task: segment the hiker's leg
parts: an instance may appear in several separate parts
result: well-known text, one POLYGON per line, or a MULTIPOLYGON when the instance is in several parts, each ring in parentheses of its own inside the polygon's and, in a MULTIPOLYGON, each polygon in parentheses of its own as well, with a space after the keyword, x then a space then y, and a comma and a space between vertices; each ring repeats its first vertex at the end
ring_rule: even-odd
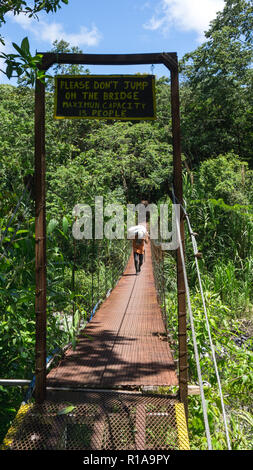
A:
POLYGON ((136 273, 138 272, 139 268, 139 257, 138 253, 134 252, 134 261, 136 273))
POLYGON ((144 255, 143 254, 139 254, 139 272, 141 269, 141 265, 142 267, 144 255))

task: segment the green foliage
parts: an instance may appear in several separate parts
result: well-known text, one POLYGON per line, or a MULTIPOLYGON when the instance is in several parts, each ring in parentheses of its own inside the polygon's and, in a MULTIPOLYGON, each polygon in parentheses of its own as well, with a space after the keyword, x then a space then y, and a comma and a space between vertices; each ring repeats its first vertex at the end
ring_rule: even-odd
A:
POLYGON ((1 135, 0 146, 1 162, 0 166, 1 186, 1 190, 5 190, 12 191, 19 194, 23 191, 24 185, 23 179, 25 175, 33 173, 33 153, 34 145, 33 140, 34 130, 33 115, 34 111, 33 100, 33 92, 27 89, 18 89, 8 85, 2 85, 0 88, 1 92, 0 103, 0 119, 1 135))
MULTIPOLYGON (((0 57, 5 60, 6 66, 6 70, 1 72, 6 74, 7 78, 13 77, 15 72, 17 77, 25 77, 26 84, 33 86, 36 78, 36 76, 39 80, 44 81, 46 77, 45 73, 40 67, 42 56, 38 54, 33 56, 30 51, 30 46, 28 38, 26 36, 22 41, 20 46, 15 43, 12 44, 18 54, 9 54, 1 53, 0 57)), ((7 1, 1 2, 0 7, 0 25, 6 22, 5 18, 7 13, 11 12, 15 15, 20 14, 25 14, 29 17, 34 17, 38 18, 38 12, 45 11, 46 13, 55 12, 61 7, 61 3, 68 4, 68 0, 33 0, 33 3, 22 0, 11 0, 7 1)), ((0 42, 4 45, 4 38, 0 35, 0 42)))
POLYGON ((189 160, 194 164, 204 159, 233 151, 252 164, 252 136, 251 127, 252 101, 251 97, 252 93, 252 6, 250 1, 243 1, 226 0, 224 9, 211 24, 210 28, 206 34, 207 40, 193 52, 185 55, 181 63, 181 67, 184 77, 184 83, 182 87, 182 119, 183 149, 189 160))
MULTIPOLYGON (((243 335, 240 321, 233 319, 233 314, 231 310, 221 299, 219 295, 212 292, 205 291, 205 298, 217 364, 222 386, 222 391, 228 418, 230 438, 234 450, 250 449, 250 442, 247 435, 251 435, 250 426, 251 415, 250 410, 250 398, 253 390, 252 369, 251 365, 253 357, 250 339, 241 345, 239 340, 243 335), (238 419, 240 415, 239 410, 245 408, 246 423, 242 424, 238 419)), ((201 297, 198 292, 191 296, 192 310, 194 314, 194 323, 200 359, 201 372, 205 387, 205 395, 208 411, 208 419, 214 451, 227 449, 222 413, 221 403, 214 366, 213 364, 201 297)), ((191 449, 200 450, 207 448, 201 400, 199 396, 190 396, 189 401, 189 428, 191 449)), ((176 298, 174 294, 167 295, 168 326, 170 333, 175 335, 173 345, 177 344, 175 324, 177 320, 176 298)), ((190 383, 197 383, 198 379, 190 328, 188 324, 189 344, 188 342, 189 375, 190 383)))
POLYGON ((247 164, 234 155, 230 154, 202 162, 194 175, 194 184, 191 183, 188 176, 184 178, 185 195, 188 202, 187 210, 198 234, 199 240, 199 250, 204 253, 203 263, 207 271, 212 271, 220 262, 226 264, 231 260, 235 267, 235 276, 241 279, 246 285, 249 274, 249 266, 253 255, 252 250, 252 234, 253 226, 251 201, 252 197, 251 170, 247 170, 247 164))
POLYGON ((16 15, 21 13, 28 14, 29 17, 36 16, 37 13, 43 10, 47 13, 52 12, 56 12, 57 8, 61 8, 60 3, 68 4, 68 0, 34 0, 28 3, 27 1, 21 0, 10 0, 1 2, 0 11, 0 23, 5 23, 5 15, 10 12, 12 12, 16 15))
MULTIPOLYGON (((33 0, 30 2, 23 0, 7 0, 9 1, 3 0, 0 5, 0 25, 6 22, 6 17, 5 19, 7 13, 13 13, 14 15, 21 14, 25 14, 29 17, 36 17, 37 19, 37 14, 43 10, 47 13, 53 12, 57 12, 57 9, 61 8, 61 2, 67 5, 69 0, 33 0)), ((0 35, 0 42, 4 43, 3 39, 0 35)))
MULTIPOLYGON (((207 310, 228 420, 229 434, 233 450, 251 449, 252 432, 251 425, 252 416, 250 399, 253 386, 252 375, 252 313, 253 309, 252 288, 252 264, 253 260, 252 245, 252 195, 251 172, 246 163, 233 153, 203 161, 195 172, 186 172, 184 176, 184 192, 187 210, 194 231, 198 232, 197 239, 198 247, 204 256, 199 262, 207 310)), ((203 307, 199 291, 194 259, 190 242, 187 236, 186 251, 186 262, 191 294, 191 300, 202 374, 205 386, 205 396, 208 408, 208 416, 213 448, 217 450, 227 449, 220 399, 205 321, 203 307)), ((166 305, 168 328, 172 346, 177 354, 177 327, 176 269, 174 256, 165 256, 166 305)), ((189 427, 191 448, 198 450, 207 448, 201 399, 192 395, 189 399, 189 427)), ((191 383, 198 383, 198 379, 190 326, 188 319, 188 346, 189 378, 191 383)))
MULTIPOLYGON (((53 70, 54 75, 62 75, 66 74, 71 75, 85 74, 89 74, 89 70, 84 68, 82 65, 76 64, 69 65, 63 64, 58 64, 54 65, 53 70)), ((57 41, 59 40, 55 40, 53 43, 53 47, 51 51, 53 53, 59 53, 57 54, 65 53, 69 53, 82 54, 82 50, 77 47, 71 47, 71 45, 67 42, 63 40, 57 41)))
POLYGON ((214 159, 209 159, 200 165, 198 175, 198 181, 199 191, 205 198, 216 199, 223 199, 224 202, 232 206, 236 204, 242 205, 246 205, 252 202, 252 172, 248 168, 248 163, 243 161, 236 155, 232 153, 229 153, 225 155, 220 155, 214 159))
POLYGON ((9 54, 1 53, 0 56, 1 58, 5 59, 6 66, 6 70, 4 72, 9 79, 15 76, 20 77, 22 76, 25 81, 27 85, 33 86, 35 82, 36 78, 44 82, 46 77, 47 77, 44 71, 40 67, 42 59, 42 55, 37 53, 34 57, 30 51, 30 46, 29 41, 26 36, 22 41, 20 47, 16 43, 12 43, 13 46, 18 53, 19 54, 9 54), (13 74, 16 73, 16 75, 13 74))
POLYGON ((22 402, 24 394, 24 389, 21 389, 21 387, 11 387, 5 388, 7 387, 0 386, 0 441, 4 438, 15 417, 17 412, 20 407, 20 403, 22 402))
MULTIPOLYGON (((204 258, 199 261, 208 313, 229 421, 232 449, 248 449, 252 440, 250 401, 252 390, 252 299, 253 269, 252 235, 253 231, 252 208, 253 201, 251 148, 252 38, 251 17, 252 7, 249 1, 226 0, 224 9, 211 24, 204 43, 193 52, 185 56, 181 64, 184 79, 181 85, 181 110, 184 159, 184 196, 193 228, 198 234, 198 247, 204 258)), ((124 267, 129 251, 124 241, 79 241, 72 238, 73 208, 77 203, 88 204, 94 209, 94 196, 104 196, 104 203, 138 203, 143 198, 155 203, 167 200, 169 187, 172 180, 172 153, 170 91, 168 79, 163 77, 156 82, 157 120, 153 122, 116 122, 80 120, 53 121, 54 100, 52 79, 40 76, 46 83, 47 229, 47 279, 48 354, 69 342, 75 347, 80 329, 84 327, 95 307, 115 284, 124 267)), ((27 37, 20 45, 14 44, 16 53, 5 57, 8 77, 17 72, 20 77, 19 87, 0 85, 0 162, 1 195, 0 220, 1 238, 0 273, 0 351, 1 377, 31 378, 34 370, 35 317, 34 306, 35 281, 34 276, 34 190, 32 179, 34 168, 34 91, 23 85, 33 84, 41 59, 32 55, 27 37)), ((195 323, 213 444, 214 449, 226 448, 219 395, 211 357, 192 249, 186 242, 186 257, 195 323)), ((161 265, 155 276, 164 282, 160 294, 167 321, 173 347, 177 347, 176 275, 175 254, 170 252, 164 261, 165 276, 161 276, 161 265)), ((206 449, 206 442, 200 398, 194 396, 189 399, 191 448, 206 449)), ((60 0, 40 1, 36 2, 12 1, 0 5, 0 23, 8 11, 34 16, 42 10, 53 11, 60 7, 60 0)), ((7 428, 24 394, 1 387, 0 413, 7 428)), ((189 340, 189 377, 193 383, 198 382, 190 328, 188 324, 189 340)), ((52 52, 82 52, 63 41, 55 41, 52 52)), ((54 73, 90 73, 79 66, 67 67, 56 65, 54 73)))

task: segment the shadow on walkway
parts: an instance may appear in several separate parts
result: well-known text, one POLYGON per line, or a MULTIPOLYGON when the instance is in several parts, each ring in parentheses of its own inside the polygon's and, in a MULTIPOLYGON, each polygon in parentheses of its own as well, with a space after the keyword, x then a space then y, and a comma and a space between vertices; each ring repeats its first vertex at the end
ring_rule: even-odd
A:
POLYGON ((150 244, 149 243, 146 252, 146 259, 140 275, 136 277, 132 255, 130 258, 126 270, 111 293, 79 336, 76 350, 69 349, 57 367, 51 370, 47 378, 47 386, 61 386, 79 388, 121 388, 147 386, 166 386, 178 384, 174 361, 166 338, 166 334, 161 312, 157 299, 152 267, 150 244))

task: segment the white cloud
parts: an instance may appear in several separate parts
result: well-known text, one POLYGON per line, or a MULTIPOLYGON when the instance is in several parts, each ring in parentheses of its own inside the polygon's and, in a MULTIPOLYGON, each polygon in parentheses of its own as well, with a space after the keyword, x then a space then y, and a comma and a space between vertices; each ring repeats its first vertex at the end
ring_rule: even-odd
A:
POLYGON ((162 31, 163 33, 167 33, 171 27, 175 28, 182 31, 195 31, 197 34, 200 41, 204 39, 204 31, 207 31, 211 20, 215 18, 217 12, 223 10, 224 4, 224 0, 162 0, 159 4, 156 12, 144 26, 145 29, 162 31))
POLYGON ((45 42, 52 43, 56 40, 60 40, 62 39, 68 42, 72 46, 94 46, 98 44, 102 36, 95 25, 93 24, 91 30, 84 26, 80 26, 80 31, 77 33, 68 33, 64 30, 64 26, 60 23, 53 22, 49 23, 43 20, 38 21, 36 20, 20 14, 21 15, 11 16, 13 21, 23 28, 27 32, 29 32, 33 34, 35 38, 45 42))

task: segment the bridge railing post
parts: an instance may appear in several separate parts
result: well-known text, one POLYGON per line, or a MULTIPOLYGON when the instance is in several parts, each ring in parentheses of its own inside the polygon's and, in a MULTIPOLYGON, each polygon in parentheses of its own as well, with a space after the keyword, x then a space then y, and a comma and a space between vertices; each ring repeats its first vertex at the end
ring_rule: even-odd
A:
MULTIPOLYGON (((176 253, 177 261, 177 288, 178 310, 178 338, 179 360, 179 389, 180 401, 184 404, 185 408, 186 420, 188 417, 188 372, 187 349, 186 308, 186 297, 185 286, 182 263, 180 252, 180 248, 178 248, 176 253)), ((179 87, 178 66, 177 66, 170 69, 171 73, 171 101, 173 152, 173 166, 174 170, 173 179, 174 192, 178 202, 183 204, 182 164, 181 157, 180 117, 179 96, 179 87)), ((184 221, 182 212, 181 210, 180 225, 181 238, 183 245, 183 251, 185 254, 184 243, 184 221)))
POLYGON ((46 169, 45 158, 45 85, 37 78, 35 92, 35 279, 36 283, 35 302, 36 330, 35 361, 35 399, 38 404, 44 401, 46 393, 46 192, 45 173, 46 169))

